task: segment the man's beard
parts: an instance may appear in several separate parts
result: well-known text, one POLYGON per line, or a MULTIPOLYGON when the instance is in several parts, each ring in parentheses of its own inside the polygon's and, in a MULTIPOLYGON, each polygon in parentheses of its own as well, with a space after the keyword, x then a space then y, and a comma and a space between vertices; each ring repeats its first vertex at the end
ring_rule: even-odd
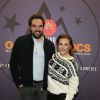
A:
POLYGON ((42 32, 38 31, 35 31, 40 33, 38 34, 33 33, 32 36, 37 39, 41 38, 43 34, 42 32))

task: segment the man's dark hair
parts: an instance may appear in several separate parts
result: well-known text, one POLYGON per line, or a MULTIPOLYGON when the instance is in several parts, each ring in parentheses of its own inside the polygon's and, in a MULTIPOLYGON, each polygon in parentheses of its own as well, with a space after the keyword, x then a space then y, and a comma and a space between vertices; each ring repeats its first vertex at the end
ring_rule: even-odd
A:
POLYGON ((32 20, 34 19, 38 19, 42 20, 43 24, 43 28, 45 24, 45 21, 43 17, 39 15, 33 14, 35 15, 30 16, 28 23, 28 24, 31 28, 32 20))

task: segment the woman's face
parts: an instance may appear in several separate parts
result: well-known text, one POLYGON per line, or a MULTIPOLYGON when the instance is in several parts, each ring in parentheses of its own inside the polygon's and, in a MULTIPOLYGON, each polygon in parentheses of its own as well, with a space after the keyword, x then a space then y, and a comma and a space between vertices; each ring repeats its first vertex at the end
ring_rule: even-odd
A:
POLYGON ((71 55, 69 53, 70 48, 71 50, 71 46, 69 42, 69 39, 63 38, 59 40, 58 45, 58 50, 60 54, 64 57, 71 55))

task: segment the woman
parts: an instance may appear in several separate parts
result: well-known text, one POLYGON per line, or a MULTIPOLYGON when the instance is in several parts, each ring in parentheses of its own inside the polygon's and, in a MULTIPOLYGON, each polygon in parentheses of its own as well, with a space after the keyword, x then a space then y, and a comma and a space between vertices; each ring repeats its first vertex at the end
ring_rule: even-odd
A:
POLYGON ((53 53, 52 59, 49 62, 48 79, 48 91, 47 100, 71 100, 75 97, 74 96, 78 91, 79 80, 78 75, 78 66, 73 57, 74 46, 73 43, 72 39, 69 35, 65 34, 60 35, 57 39, 56 43, 57 47, 57 51, 54 55, 53 53))

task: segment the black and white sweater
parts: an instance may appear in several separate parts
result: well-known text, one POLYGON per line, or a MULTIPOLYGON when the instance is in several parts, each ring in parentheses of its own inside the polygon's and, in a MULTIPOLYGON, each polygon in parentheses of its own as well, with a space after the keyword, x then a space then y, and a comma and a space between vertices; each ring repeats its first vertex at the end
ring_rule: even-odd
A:
POLYGON ((48 77, 48 91, 54 94, 66 93, 66 97, 65 100, 71 100, 75 97, 74 96, 78 91, 79 80, 78 75, 78 64, 77 64, 72 56, 70 58, 66 58, 62 57, 58 52, 56 53, 52 56, 52 58, 49 62, 48 77))

